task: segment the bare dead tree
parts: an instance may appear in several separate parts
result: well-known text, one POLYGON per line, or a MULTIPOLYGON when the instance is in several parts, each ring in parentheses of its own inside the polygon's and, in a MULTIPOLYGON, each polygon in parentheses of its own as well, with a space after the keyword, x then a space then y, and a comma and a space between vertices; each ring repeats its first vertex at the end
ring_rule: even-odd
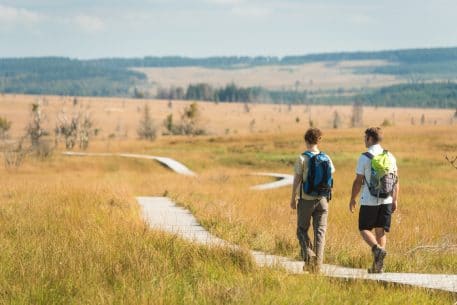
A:
POLYGON ((148 104, 147 103, 144 105, 143 112, 143 117, 137 130, 137 133, 140 139, 146 139, 152 141, 156 139, 157 130, 153 119, 151 115, 150 109, 148 104))
POLYGON ((93 121, 90 116, 89 113, 85 112, 81 117, 80 123, 79 126, 79 143, 80 149, 86 150, 88 148, 91 134, 92 134, 93 122, 93 121))
POLYGON ((244 110, 245 113, 249 113, 250 111, 250 107, 246 101, 243 106, 244 110))
POLYGON ((457 156, 456 156, 452 158, 453 157, 447 157, 449 156, 445 155, 445 159, 455 168, 457 169, 457 156))
POLYGON ((332 123, 334 129, 336 129, 340 128, 342 124, 342 120, 340 115, 339 115, 338 111, 335 110, 334 114, 333 123, 333 125, 332 123))
POLYGON ((361 102, 356 101, 353 105, 352 109, 351 126, 354 127, 361 127, 363 124, 363 106, 361 102))
POLYGON ((3 148, 4 166, 8 169, 13 168, 17 169, 21 166, 25 158, 30 152, 30 148, 25 147, 24 142, 26 137, 22 137, 16 142, 10 144, 3 148))
POLYGON ((27 128, 27 134, 29 135, 32 145, 32 147, 37 147, 39 144, 42 137, 47 135, 48 133, 43 127, 44 116, 41 109, 41 104, 39 101, 38 103, 32 104, 32 117, 30 122, 27 128))
POLYGON ((57 124, 55 129, 56 139, 57 144, 63 136, 65 144, 66 149, 73 149, 76 144, 79 143, 79 147, 84 150, 88 148, 91 136, 96 134, 96 128, 94 128, 94 122, 91 117, 90 113, 84 108, 80 107, 81 109, 77 112, 73 112, 72 116, 67 116, 65 111, 62 109, 59 114, 57 118, 57 124))
POLYGON ((70 119, 66 116, 65 111, 62 110, 57 119, 57 125, 55 129, 56 137, 56 142, 60 142, 59 141, 62 135, 65 142, 66 149, 71 149, 75 146, 77 139, 77 132, 79 124, 79 115, 77 114, 72 116, 70 119))

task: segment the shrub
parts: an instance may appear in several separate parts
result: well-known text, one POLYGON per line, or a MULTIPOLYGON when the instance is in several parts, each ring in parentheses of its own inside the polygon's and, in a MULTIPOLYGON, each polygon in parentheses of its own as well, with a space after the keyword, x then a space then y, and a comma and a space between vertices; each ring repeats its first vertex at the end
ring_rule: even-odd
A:
POLYGON ((201 113, 198 104, 194 102, 184 109, 184 111, 181 117, 181 124, 177 127, 181 134, 188 135, 202 135, 206 133, 205 130, 201 129, 199 126, 201 118, 201 113))
POLYGON ((393 121, 392 123, 389 119, 385 118, 381 124, 382 127, 387 127, 395 125, 393 123, 393 121))
POLYGON ((8 121, 7 118, 3 117, 0 117, 0 139, 3 139, 7 137, 7 134, 10 129, 12 124, 11 121, 8 121))
POLYGON ((3 151, 4 162, 5 168, 18 168, 22 165, 25 158, 29 152, 29 150, 25 148, 23 143, 25 139, 21 139, 16 143, 14 143, 6 146, 3 151))
POLYGON ((421 125, 425 125, 426 121, 425 116, 423 113, 420 120, 421 125))
POLYGON ((164 126, 166 130, 163 134, 182 135, 201 135, 206 134, 205 130, 199 127, 201 118, 200 115, 200 111, 197 103, 194 102, 185 108, 181 116, 181 121, 177 124, 174 123, 172 114, 168 115, 163 122, 163 126, 164 126))
POLYGON ((52 142, 48 139, 45 140, 42 138, 49 135, 48 131, 43 128, 43 123, 45 119, 45 116, 42 112, 41 107, 41 103, 36 103, 32 105, 32 114, 31 121, 28 126, 26 136, 30 138, 31 142, 31 146, 30 151, 35 153, 38 158, 43 160, 52 156, 52 153, 55 147, 51 144, 52 142))
POLYGON ((353 105, 352 111, 351 124, 352 127, 359 127, 363 125, 363 105, 359 102, 355 102, 353 105))
POLYGON ((342 123, 341 117, 340 116, 338 112, 339 111, 335 111, 334 113, 333 124, 333 128, 336 129, 340 128, 342 123))
POLYGON ((153 120, 150 113, 150 109, 147 103, 144 107, 143 110, 143 117, 137 130, 137 133, 140 139, 146 139, 152 141, 156 139, 156 128, 155 128, 153 120))

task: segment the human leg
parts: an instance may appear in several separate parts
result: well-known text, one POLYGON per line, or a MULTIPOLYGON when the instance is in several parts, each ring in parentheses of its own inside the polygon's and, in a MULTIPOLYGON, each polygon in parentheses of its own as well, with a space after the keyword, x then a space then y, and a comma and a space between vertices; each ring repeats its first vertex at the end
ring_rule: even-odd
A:
POLYGON ((328 203, 326 197, 319 200, 313 213, 313 218, 314 240, 314 247, 316 255, 316 263, 318 269, 321 266, 323 262, 325 243, 325 237, 327 227, 328 211, 328 203))
POLYGON ((359 228, 361 235, 366 243, 369 245, 372 251, 373 258, 373 262, 371 268, 367 269, 369 273, 377 273, 382 272, 382 263, 385 256, 387 252, 379 245, 378 238, 382 242, 385 237, 380 234, 379 230, 376 230, 379 219, 380 210, 380 206, 361 206, 359 213, 359 228), (375 228, 375 232, 373 235, 372 229, 375 228))
POLYGON ((377 243, 381 248, 385 248, 386 244, 386 236, 384 228, 382 228, 376 227, 375 230, 376 241, 377 243))
POLYGON ((313 202, 306 200, 300 200, 297 206, 297 236, 301 249, 301 254, 305 264, 309 264, 310 257, 315 256, 314 252, 312 250, 312 244, 308 234, 308 232, 310 225, 311 218, 314 208, 313 202))
POLYGON ((378 246, 373 250, 373 254, 375 259, 374 262, 374 272, 379 273, 383 272, 384 260, 388 252, 385 250, 386 242, 386 235, 385 233, 390 231, 391 220, 392 210, 392 204, 384 204, 379 207, 377 218, 375 225, 375 230, 376 238, 378 246))
POLYGON ((375 236, 372 232, 371 230, 361 230, 360 233, 365 242, 372 248, 373 246, 377 245, 377 241, 375 236))
POLYGON ((375 224, 375 229, 376 239, 378 244, 381 248, 385 248, 386 244, 386 235, 385 233, 390 231, 391 222, 392 208, 392 204, 384 204, 380 206, 379 207, 375 224))

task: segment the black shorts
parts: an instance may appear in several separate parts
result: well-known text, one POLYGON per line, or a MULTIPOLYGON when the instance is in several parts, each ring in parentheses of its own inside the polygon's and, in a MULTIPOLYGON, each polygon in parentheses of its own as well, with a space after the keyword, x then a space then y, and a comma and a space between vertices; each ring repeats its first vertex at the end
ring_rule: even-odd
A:
POLYGON ((385 232, 390 232, 392 209, 392 204, 382 204, 377 206, 371 206, 361 205, 359 212, 359 230, 371 230, 374 228, 384 228, 385 232))

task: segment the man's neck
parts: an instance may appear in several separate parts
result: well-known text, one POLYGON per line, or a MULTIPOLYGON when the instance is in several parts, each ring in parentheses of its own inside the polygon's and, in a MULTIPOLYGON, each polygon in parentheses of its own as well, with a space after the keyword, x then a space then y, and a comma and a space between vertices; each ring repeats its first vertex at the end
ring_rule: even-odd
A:
POLYGON ((368 149, 372 148, 376 146, 380 146, 380 143, 373 143, 375 144, 368 145, 367 149, 368 147, 368 149))
POLYGON ((313 152, 318 152, 319 150, 317 145, 315 144, 313 145, 307 145, 307 150, 313 152))

